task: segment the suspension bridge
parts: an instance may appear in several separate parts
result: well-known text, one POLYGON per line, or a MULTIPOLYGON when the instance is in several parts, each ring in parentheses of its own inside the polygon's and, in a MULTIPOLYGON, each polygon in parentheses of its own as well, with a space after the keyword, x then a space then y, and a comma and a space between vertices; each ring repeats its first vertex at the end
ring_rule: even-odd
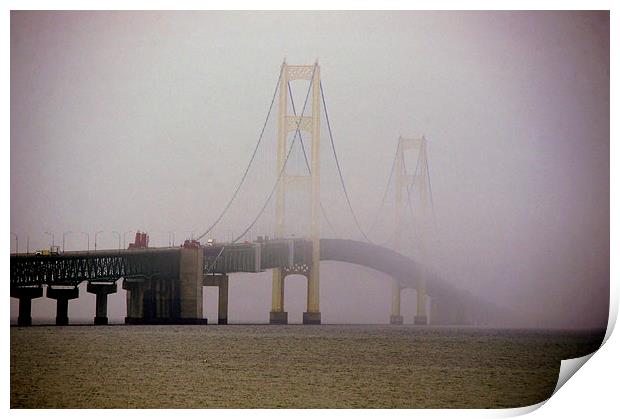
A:
POLYGON ((273 324, 289 323, 284 303, 285 278, 290 275, 303 275, 307 281, 307 303, 303 324, 320 324, 320 261, 331 260, 365 266, 388 275, 392 292, 390 324, 403 324, 400 305, 402 289, 414 288, 417 296, 415 324, 483 324, 493 317, 494 307, 477 299, 443 279, 428 268, 428 242, 436 228, 426 138, 399 138, 381 202, 368 229, 364 229, 354 208, 339 162, 318 62, 312 65, 282 64, 266 117, 249 161, 229 199, 208 228, 194 240, 188 240, 182 247, 158 247, 131 246, 127 249, 63 252, 44 254, 11 253, 10 265, 11 296, 19 300, 18 326, 30 326, 32 299, 44 296, 57 300, 56 325, 68 325, 68 301, 79 297, 78 285, 87 281, 87 292, 96 294, 95 325, 107 325, 107 296, 118 291, 117 283, 121 280, 127 295, 126 324, 203 324, 203 286, 219 287, 218 324, 228 323, 229 274, 272 272, 272 297, 269 321, 273 324), (298 113, 293 83, 304 83, 303 105, 298 113), (224 226, 243 229, 229 240, 220 241, 224 226), (326 131, 329 147, 321 147, 322 134, 326 131), (335 212, 339 217, 338 224, 331 221, 335 212), (277 116, 273 117, 277 101, 277 116))

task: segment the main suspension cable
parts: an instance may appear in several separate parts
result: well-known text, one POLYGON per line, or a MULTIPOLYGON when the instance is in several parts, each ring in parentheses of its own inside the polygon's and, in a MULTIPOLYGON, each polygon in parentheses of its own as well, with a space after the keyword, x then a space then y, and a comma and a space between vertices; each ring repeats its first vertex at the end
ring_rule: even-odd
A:
POLYGON ((322 101, 330 138, 331 145, 336 164, 338 171, 341 184, 342 185, 346 200, 353 218, 358 229, 364 238, 367 242, 371 243, 371 242, 364 232, 361 226, 353 209, 343 177, 341 169, 335 148, 332 131, 325 100, 322 84, 320 81, 320 88, 322 101))
POLYGON ((297 137, 301 137, 300 130, 300 124, 304 114, 314 79, 314 75, 316 70, 316 63, 313 68, 311 79, 303 106, 301 115, 296 124, 296 129, 293 140, 282 166, 279 171, 278 176, 264 204, 258 214, 249 226, 237 237, 231 243, 235 243, 243 237, 255 224, 264 212, 274 193, 283 175, 297 137))
POLYGON ((210 227, 202 234, 196 240, 200 240, 205 236, 219 223, 233 203, 247 177, 250 168, 255 158, 263 137, 279 88, 280 81, 282 77, 284 66, 284 64, 281 69, 273 96, 271 102, 270 106, 261 131, 258 140, 251 157, 242 177, 233 194, 224 209, 210 227))

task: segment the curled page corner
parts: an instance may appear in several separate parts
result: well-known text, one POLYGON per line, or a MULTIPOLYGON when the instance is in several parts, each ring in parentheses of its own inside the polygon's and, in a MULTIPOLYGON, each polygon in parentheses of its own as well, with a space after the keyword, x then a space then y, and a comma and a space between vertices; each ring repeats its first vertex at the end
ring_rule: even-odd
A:
POLYGON ((581 357, 563 360, 561 362, 560 370, 557 383, 552 395, 553 396, 577 371, 599 350, 603 347, 611 335, 616 323, 618 312, 618 305, 613 303, 613 299, 610 304, 610 309, 606 332, 600 347, 595 351, 587 355, 581 357))
POLYGON ((552 395, 548 398, 536 404, 513 409, 509 409, 505 413, 511 417, 524 415, 534 411, 546 404, 561 387, 597 352, 597 350, 587 355, 581 357, 563 360, 561 362, 560 371, 558 377, 558 381, 552 395))
POLYGON ((530 413, 536 410, 545 404, 549 400, 547 399, 538 403, 527 406, 512 408, 501 410, 494 410, 494 412, 500 412, 499 416, 495 417, 513 417, 522 416, 530 413))
POLYGON ((552 395, 556 393, 581 367, 597 352, 595 351, 587 355, 581 357, 563 360, 561 362, 560 370, 557 383, 552 395))
POLYGON ((518 412, 516 410, 514 413, 519 415, 528 413, 537 409, 546 403, 590 358, 603 347, 611 335, 616 323, 617 317, 618 305, 613 303, 612 301, 605 335, 600 347, 591 353, 581 357, 562 360, 558 377, 558 381, 552 395, 547 399, 537 404, 520 408, 522 410, 518 412))

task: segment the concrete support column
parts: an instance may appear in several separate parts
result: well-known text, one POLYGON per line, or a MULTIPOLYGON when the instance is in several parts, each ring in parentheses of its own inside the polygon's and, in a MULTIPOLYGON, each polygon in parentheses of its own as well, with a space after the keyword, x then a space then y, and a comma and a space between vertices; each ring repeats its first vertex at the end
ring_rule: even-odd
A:
POLYGON ((127 313, 125 319, 125 324, 139 324, 144 322, 144 297, 145 279, 130 279, 124 278, 122 287, 127 291, 126 295, 127 301, 127 313))
POLYGON ((452 307, 453 313, 452 318, 454 319, 453 324, 458 325, 469 325, 472 323, 468 317, 466 308, 462 301, 458 300, 452 307))
POLYGON ((401 288, 399 282, 394 278, 392 278, 392 298, 391 307, 390 324, 403 325, 403 317, 401 314, 401 288))
POLYGON ((272 271, 272 306, 270 314, 270 324, 287 324, 288 320, 288 313, 284 311, 284 276, 280 268, 274 268, 272 271))
POLYGON ((156 316, 156 309, 155 288, 156 280, 150 278, 145 281, 143 289, 143 318, 145 323, 153 324, 156 316))
POLYGON ((432 297, 431 304, 430 323, 434 325, 467 325, 471 323, 467 316, 465 307, 462 302, 457 299, 452 299, 452 298, 437 300, 432 297))
POLYGON ((180 254, 179 277, 179 287, 180 313, 179 322, 185 324, 206 324, 207 320, 203 318, 203 298, 204 256, 203 249, 199 248, 182 248, 180 254))
POLYGON ((172 280, 165 278, 161 278, 156 281, 155 291, 156 307, 156 317, 160 319, 169 319, 173 318, 172 314, 173 312, 172 303, 173 299, 172 288, 172 280))
POLYGON ((427 325, 428 321, 426 313, 426 287, 425 280, 420 280, 417 290, 417 300, 416 315, 414 319, 414 325, 427 325))
POLYGON ((227 324, 228 314, 228 285, 229 279, 227 275, 222 275, 218 289, 219 293, 218 298, 218 324, 227 324))
POLYGON ((153 281, 152 286, 153 291, 154 309, 154 317, 159 318, 166 317, 163 314, 162 286, 162 281, 158 279, 153 281))
MULTIPOLYGON (((127 316, 125 320, 125 324, 205 324, 205 319, 196 318, 184 319, 180 316, 182 302, 180 296, 180 289, 179 280, 174 277, 155 277, 148 279, 131 278, 123 280, 123 289, 127 289, 127 316)), ((191 299, 187 296, 189 284, 186 284, 186 295, 185 306, 186 312, 191 309, 191 299)), ((200 311, 200 317, 202 317, 202 300, 199 308, 193 308, 200 311)), ((199 297, 202 298, 202 292, 199 297)))
POLYGON ((95 283, 89 282, 87 285, 87 292, 92 293, 96 295, 96 311, 94 319, 94 325, 108 325, 107 308, 107 300, 108 294, 117 293, 117 283, 95 283))
POLYGON ((68 312, 68 301, 72 299, 78 298, 79 294, 79 290, 77 287, 71 288, 53 288, 52 286, 48 286, 47 289, 46 296, 53 299, 57 300, 56 325, 69 325, 68 312))
POLYGON ((442 319, 440 313, 440 309, 438 301, 436 298, 431 298, 430 305, 430 313, 429 324, 436 325, 446 324, 445 323, 444 321, 442 324, 442 319))
POLYGON ((15 288, 11 288, 11 297, 19 299, 19 311, 17 324, 19 327, 32 326, 31 309, 31 303, 32 299, 42 297, 43 295, 43 291, 42 287, 17 287, 15 288))

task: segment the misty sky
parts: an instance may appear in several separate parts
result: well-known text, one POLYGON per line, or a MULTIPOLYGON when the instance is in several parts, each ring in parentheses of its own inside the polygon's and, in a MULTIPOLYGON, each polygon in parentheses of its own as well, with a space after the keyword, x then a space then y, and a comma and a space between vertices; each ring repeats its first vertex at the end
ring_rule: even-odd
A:
MULTIPOLYGON (((227 202, 246 165, 260 131, 283 59, 292 64, 312 64, 318 57, 333 130, 351 199, 363 225, 368 226, 380 203, 398 136, 426 136, 438 230, 435 269, 457 286, 520 313, 527 325, 539 327, 604 327, 608 316, 609 274, 609 13, 601 12, 11 12, 11 231, 18 233, 20 250, 47 247, 52 231, 57 245, 67 230, 66 250, 86 249, 86 231, 92 248, 94 231, 100 231, 98 247, 117 247, 115 231, 148 230, 153 245, 168 245, 168 231, 175 231, 176 241, 204 231, 227 202)), ((390 288, 387 276, 364 268, 329 262, 322 265, 321 306, 324 322, 386 322, 389 317, 390 288)), ((271 279, 268 274, 231 276, 230 320, 268 321, 271 279)), ((299 276, 287 279, 285 307, 291 321, 300 321, 305 307, 305 283, 299 276)), ((70 318, 89 320, 94 314, 94 296, 85 292, 70 304, 70 318)), ((54 316, 54 300, 33 300, 33 317, 54 316)), ((110 320, 124 318, 124 292, 110 298, 110 320)), ((405 322, 413 321, 415 291, 403 293, 405 322)), ((207 317, 216 317, 216 289, 207 289, 207 317)), ((350 215, 343 210, 332 215, 336 224, 350 222, 350 215)), ((17 300, 11 299, 12 319, 17 315, 17 300)))

